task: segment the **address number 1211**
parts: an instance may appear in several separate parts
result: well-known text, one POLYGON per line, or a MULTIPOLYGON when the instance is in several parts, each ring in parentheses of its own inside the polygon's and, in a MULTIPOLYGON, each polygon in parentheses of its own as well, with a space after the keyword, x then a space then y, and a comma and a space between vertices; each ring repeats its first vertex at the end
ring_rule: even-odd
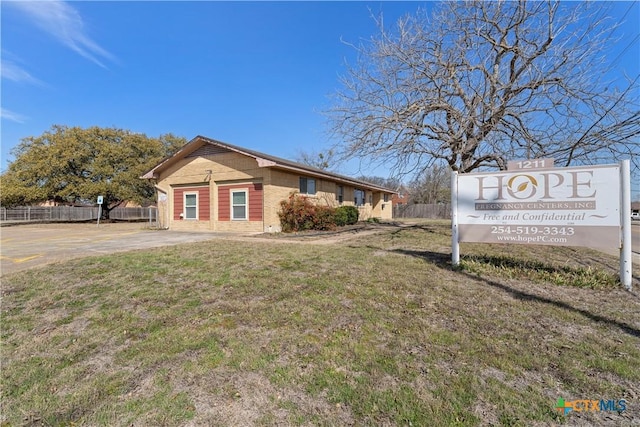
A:
POLYGON ((545 159, 532 159, 528 160, 512 161, 508 162, 507 168, 508 170, 519 169, 535 169, 550 168, 554 167, 554 159, 550 158, 545 159))

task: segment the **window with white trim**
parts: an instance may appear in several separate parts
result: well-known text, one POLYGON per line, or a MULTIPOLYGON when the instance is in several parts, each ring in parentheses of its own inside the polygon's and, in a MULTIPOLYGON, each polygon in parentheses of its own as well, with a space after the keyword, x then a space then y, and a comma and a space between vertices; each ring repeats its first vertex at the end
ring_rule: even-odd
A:
POLYGON ((384 193, 384 194, 383 198, 384 197, 383 201, 385 202, 389 202, 389 195, 388 193, 384 193))
POLYGON ((316 183, 314 178, 300 177, 299 182, 299 190, 301 194, 307 194, 312 195, 316 194, 316 183))
POLYGON ((337 189, 336 197, 339 204, 342 204, 344 200, 344 187, 342 186, 338 186, 337 189))
POLYGON ((248 212, 248 190, 231 190, 231 212, 232 220, 248 220, 247 210, 248 212))
POLYGON ((198 193, 194 192, 185 192, 184 195, 184 219, 197 220, 198 218, 198 193))

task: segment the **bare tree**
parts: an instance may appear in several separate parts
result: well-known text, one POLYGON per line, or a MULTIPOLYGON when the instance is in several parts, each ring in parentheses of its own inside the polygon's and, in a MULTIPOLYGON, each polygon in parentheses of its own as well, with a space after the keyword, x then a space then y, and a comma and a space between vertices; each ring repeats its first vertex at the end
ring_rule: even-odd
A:
POLYGON ((332 132, 341 139, 340 152, 345 158, 365 157, 392 167, 398 173, 419 172, 434 162, 445 161, 453 171, 467 172, 484 167, 505 169, 508 159, 554 157, 558 165, 597 163, 631 157, 635 169, 640 165, 640 111, 638 107, 638 75, 627 77, 623 84, 607 80, 612 66, 605 55, 615 42, 617 22, 607 17, 607 2, 587 2, 487 1, 452 1, 435 4, 430 15, 425 9, 399 20, 393 30, 386 30, 381 17, 377 19, 380 34, 357 46, 358 59, 341 79, 342 89, 337 93, 335 106, 328 112, 332 132))
POLYGON ((449 203, 451 200, 451 181, 449 169, 446 164, 440 163, 426 169, 416 176, 414 180, 408 184, 411 203, 423 203, 427 204, 444 203, 449 203))
POLYGON ((386 177, 367 175, 361 175, 356 177, 357 180, 363 181, 382 187, 392 190, 398 190, 402 186, 402 182, 398 178, 392 177, 386 177))
POLYGON ((320 151, 299 151, 295 158, 295 161, 313 167, 320 169, 327 170, 334 170, 337 166, 337 161, 335 153, 332 149, 330 149, 324 152, 320 151))

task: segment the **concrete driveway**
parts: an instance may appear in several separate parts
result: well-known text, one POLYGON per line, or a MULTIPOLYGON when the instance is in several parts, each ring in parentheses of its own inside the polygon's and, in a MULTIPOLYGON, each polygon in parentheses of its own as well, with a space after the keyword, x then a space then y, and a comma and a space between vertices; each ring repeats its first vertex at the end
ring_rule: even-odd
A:
MULTIPOLYGON (((94 255, 107 254, 138 249, 143 249, 217 239, 245 239, 253 234, 207 232, 161 231, 149 229, 146 223, 70 224, 53 224, 20 225, 0 228, 0 276, 50 263, 94 255)), ((633 256, 634 271, 640 264, 640 223, 636 220, 632 226, 633 256)), ((278 239, 270 241, 282 243, 303 243, 293 240, 278 239)), ((322 243, 330 243, 337 238, 323 238, 322 243)), ((619 256, 619 250, 606 251, 614 256, 619 256)), ((253 242, 257 240, 254 233, 253 242)))
POLYGON ((44 224, 1 227, 0 232, 0 276, 50 263, 76 258, 139 249, 144 249, 190 242, 203 241, 232 236, 225 233, 159 231, 146 228, 146 223, 84 224, 44 224))

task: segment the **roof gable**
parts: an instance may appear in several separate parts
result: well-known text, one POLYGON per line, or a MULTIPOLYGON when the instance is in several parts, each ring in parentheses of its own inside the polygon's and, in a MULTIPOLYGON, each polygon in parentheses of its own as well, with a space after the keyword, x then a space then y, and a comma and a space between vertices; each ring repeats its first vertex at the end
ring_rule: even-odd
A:
POLYGON ((165 159, 141 177, 144 179, 153 179, 158 177, 160 173, 176 163, 180 160, 186 158, 215 155, 224 153, 235 152, 253 158, 257 161, 259 167, 270 167, 295 173, 329 180, 344 184, 371 190, 380 191, 387 193, 395 193, 395 191, 369 183, 331 172, 267 154, 221 142, 199 135, 190 141, 173 155, 165 159))
POLYGON ((184 156, 186 158, 201 157, 219 154, 223 154, 231 152, 231 150, 212 144, 205 144, 198 148, 192 152, 184 156))

